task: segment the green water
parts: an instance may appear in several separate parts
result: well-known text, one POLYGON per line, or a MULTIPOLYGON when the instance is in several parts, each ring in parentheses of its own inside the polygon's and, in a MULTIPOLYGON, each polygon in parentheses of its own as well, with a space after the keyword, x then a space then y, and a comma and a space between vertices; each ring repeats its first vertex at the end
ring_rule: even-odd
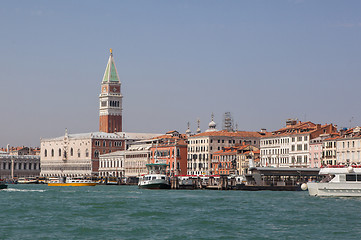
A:
POLYGON ((143 190, 133 186, 59 187, 49 187, 45 185, 9 185, 9 189, 0 191, 1 201, 0 224, 0 239, 361 239, 361 225, 360 210, 361 198, 318 198, 308 196, 307 192, 272 192, 266 191, 260 192, 193 190, 143 190))

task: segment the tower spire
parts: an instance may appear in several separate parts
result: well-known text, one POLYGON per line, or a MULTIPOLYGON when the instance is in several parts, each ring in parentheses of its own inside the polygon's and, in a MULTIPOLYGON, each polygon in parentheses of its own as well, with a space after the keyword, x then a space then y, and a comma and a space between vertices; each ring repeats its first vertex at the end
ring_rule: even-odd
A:
POLYGON ((103 78, 102 82, 105 83, 113 83, 118 82, 120 83, 119 75, 118 74, 115 64, 112 51, 112 48, 110 48, 110 54, 106 68, 103 78))

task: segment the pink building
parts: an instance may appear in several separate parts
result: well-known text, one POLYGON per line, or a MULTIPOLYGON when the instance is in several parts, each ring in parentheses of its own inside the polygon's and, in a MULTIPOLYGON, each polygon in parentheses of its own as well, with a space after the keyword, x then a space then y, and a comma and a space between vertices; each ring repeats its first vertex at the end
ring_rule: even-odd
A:
POLYGON ((309 155, 310 163, 309 167, 314 168, 320 168, 322 164, 322 151, 323 141, 324 137, 317 137, 317 138, 310 140, 309 149, 310 157, 309 155))

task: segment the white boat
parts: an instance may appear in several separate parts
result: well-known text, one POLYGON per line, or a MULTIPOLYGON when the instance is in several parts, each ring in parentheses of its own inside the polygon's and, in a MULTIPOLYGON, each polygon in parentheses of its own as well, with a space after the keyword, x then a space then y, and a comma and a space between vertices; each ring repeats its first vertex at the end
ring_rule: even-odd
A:
POLYGON ((319 175, 323 175, 325 178, 320 182, 309 182, 306 184, 304 184, 300 187, 304 190, 308 190, 310 196, 327 196, 350 197, 361 197, 361 168, 355 168, 351 166, 347 168, 322 168, 319 173, 319 175))
POLYGON ((160 164, 154 163, 156 164, 147 164, 148 174, 145 175, 139 178, 138 186, 139 188, 152 189, 169 189, 170 187, 170 181, 165 172, 168 165, 166 164, 160 164))

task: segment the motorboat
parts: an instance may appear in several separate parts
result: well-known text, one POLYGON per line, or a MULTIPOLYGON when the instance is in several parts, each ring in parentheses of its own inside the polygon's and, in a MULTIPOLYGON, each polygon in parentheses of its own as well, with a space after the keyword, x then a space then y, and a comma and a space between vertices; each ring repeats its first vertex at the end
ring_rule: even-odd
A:
POLYGON ((302 190, 308 190, 310 196, 327 196, 350 197, 354 196, 359 197, 361 196, 361 168, 349 166, 350 167, 336 168, 323 168, 319 171, 319 175, 323 176, 323 179, 319 182, 310 182, 302 184, 301 187, 302 190))
POLYGON ((7 184, 6 185, 4 181, 0 180, 0 190, 5 189, 7 189, 8 185, 7 184))
POLYGON ((80 178, 61 177, 56 179, 52 178, 48 183, 48 186, 93 186, 97 185, 97 183, 92 181, 92 180, 81 178, 80 178))
POLYGON ((150 189, 169 189, 171 186, 169 177, 165 174, 167 166, 169 166, 169 165, 161 163, 156 163, 152 164, 147 164, 148 174, 141 176, 139 180, 138 185, 139 188, 150 189))

